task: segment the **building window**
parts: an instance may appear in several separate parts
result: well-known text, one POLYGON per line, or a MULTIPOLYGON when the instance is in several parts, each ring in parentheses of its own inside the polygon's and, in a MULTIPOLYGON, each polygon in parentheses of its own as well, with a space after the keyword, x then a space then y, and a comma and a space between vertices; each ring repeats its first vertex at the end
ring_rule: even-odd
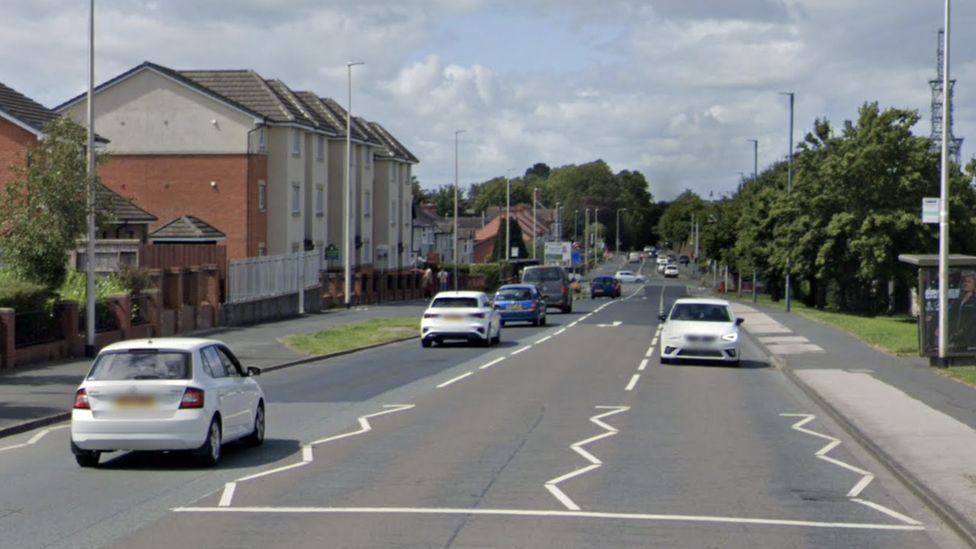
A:
POLYGON ((364 164, 366 169, 370 169, 372 164, 372 154, 371 150, 367 147, 368 148, 364 148, 364 154, 365 160, 364 164))
POLYGON ((363 216, 369 217, 371 214, 371 191, 364 191, 363 216))
POLYGON ((258 129, 258 152, 266 152, 266 128, 263 126, 258 129))
POLYGON ((297 253, 301 251, 301 245, 297 242, 293 242, 291 245, 291 252, 293 253, 297 253))
POLYGON ((294 128, 291 131, 292 137, 292 141, 291 152, 293 156, 299 157, 301 154, 301 134, 300 129, 294 128))
POLYGON ((267 243, 261 242, 258 243, 258 248, 257 255, 259 256, 263 256, 267 255, 267 251, 266 244, 267 243))
POLYGON ((258 207, 259 211, 266 211, 267 207, 267 186, 265 180, 258 180, 258 207))
POLYGON ((291 207, 292 215, 296 216, 300 215, 301 211, 301 187, 299 183, 293 183, 292 186, 291 203, 291 207))
POLYGON ((397 213, 396 200, 391 199, 389 212, 390 218, 390 222, 391 226, 396 226, 397 222, 397 213))
POLYGON ((320 217, 324 216, 325 204, 325 200, 324 185, 317 185, 316 190, 315 204, 315 208, 316 216, 320 217))
POLYGON ((371 243, 369 238, 363 239, 363 263, 372 263, 371 243))
POLYGON ((316 145, 316 157, 318 161, 323 161, 325 157, 325 137, 321 135, 318 135, 316 145))

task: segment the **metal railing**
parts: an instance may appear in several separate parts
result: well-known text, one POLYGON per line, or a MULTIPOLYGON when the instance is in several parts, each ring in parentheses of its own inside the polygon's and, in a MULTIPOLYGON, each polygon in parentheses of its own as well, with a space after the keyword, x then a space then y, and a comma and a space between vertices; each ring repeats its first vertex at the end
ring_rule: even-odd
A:
POLYGON ((15 348, 20 348, 63 340, 62 326, 59 317, 48 311, 41 310, 39 311, 19 312, 15 314, 15 348))
POLYGON ((271 256, 267 256, 231 261, 228 270, 228 282, 227 303, 237 303, 289 294, 298 292, 300 286, 306 289, 319 285, 319 273, 322 268, 322 253, 319 249, 310 251, 271 256))

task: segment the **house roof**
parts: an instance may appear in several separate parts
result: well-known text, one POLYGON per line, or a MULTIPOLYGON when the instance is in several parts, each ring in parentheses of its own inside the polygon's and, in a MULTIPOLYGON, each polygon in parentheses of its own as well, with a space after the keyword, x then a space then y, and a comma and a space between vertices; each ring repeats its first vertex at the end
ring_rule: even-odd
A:
POLYGON ((419 226, 438 227, 438 223, 441 219, 440 217, 433 215, 425 210, 423 207, 418 207, 414 206, 413 226, 419 226))
MULTIPOLYGON (((345 129, 346 125, 347 111, 337 102, 331 98, 321 97, 320 99, 322 103, 329 111, 335 120, 339 121, 341 135, 345 137, 345 129)), ((350 122, 351 132, 351 138, 363 142, 379 145, 362 127, 355 116, 350 122)))
POLYGON ((195 216, 185 215, 170 221, 147 236, 152 242, 165 241, 203 241, 207 242, 224 239, 226 235, 222 232, 195 216))
POLYGON ((316 94, 306 91, 298 91, 293 94, 303 105, 308 113, 317 124, 328 132, 337 137, 345 135, 345 125, 338 120, 333 118, 331 112, 326 108, 321 100, 316 94))
POLYGON ((103 185, 99 184, 96 198, 99 205, 109 204, 108 210, 113 216, 116 222, 134 224, 148 224, 156 221, 159 219, 152 214, 135 205, 135 203, 125 198, 121 195, 103 185))
POLYGON ((281 97, 282 91, 279 86, 273 86, 253 70, 183 70, 177 74, 201 86, 235 102, 259 114, 274 123, 291 123, 314 127, 314 123, 292 104, 281 97))
POLYGON ((58 117, 58 114, 45 107, 4 84, 0 83, 0 115, 21 127, 39 136, 43 134, 44 129, 47 124, 58 117))
POLYGON ((374 122, 366 122, 366 126, 373 133, 386 149, 390 151, 395 159, 418 164, 419 160, 397 140, 382 126, 378 123, 374 122))

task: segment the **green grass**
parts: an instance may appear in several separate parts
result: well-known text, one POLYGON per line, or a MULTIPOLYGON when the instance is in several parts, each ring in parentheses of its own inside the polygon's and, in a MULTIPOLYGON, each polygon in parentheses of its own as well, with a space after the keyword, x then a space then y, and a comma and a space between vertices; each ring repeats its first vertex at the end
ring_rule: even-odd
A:
POLYGON ((374 345, 401 340, 419 335, 419 318, 386 318, 336 326, 318 332, 288 336, 282 341, 289 347, 311 356, 317 356, 358 349, 374 345))
MULTIPOLYGON (((882 316, 870 317, 844 313, 831 312, 810 308, 794 300, 791 304, 792 311, 808 318, 842 329, 875 348, 897 356, 918 356, 918 328, 915 320, 908 316, 882 316)), ((785 308, 785 301, 774 302, 767 296, 759 295, 759 303, 770 306, 785 308)), ((751 295, 737 298, 733 293, 730 297, 748 303, 752 302, 751 295)))
POLYGON ((976 387, 976 366, 954 366, 944 369, 936 369, 936 371, 942 375, 971 386, 976 387))

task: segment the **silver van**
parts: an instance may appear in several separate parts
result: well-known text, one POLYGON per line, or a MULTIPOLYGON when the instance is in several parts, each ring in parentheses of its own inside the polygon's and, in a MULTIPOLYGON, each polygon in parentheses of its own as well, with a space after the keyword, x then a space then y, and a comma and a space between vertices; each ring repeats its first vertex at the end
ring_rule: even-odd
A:
POLYGON ((537 286, 544 297, 547 308, 552 307, 559 308, 562 313, 572 313, 573 293, 570 287, 570 279, 566 270, 560 266, 529 266, 522 271, 521 282, 537 286))

